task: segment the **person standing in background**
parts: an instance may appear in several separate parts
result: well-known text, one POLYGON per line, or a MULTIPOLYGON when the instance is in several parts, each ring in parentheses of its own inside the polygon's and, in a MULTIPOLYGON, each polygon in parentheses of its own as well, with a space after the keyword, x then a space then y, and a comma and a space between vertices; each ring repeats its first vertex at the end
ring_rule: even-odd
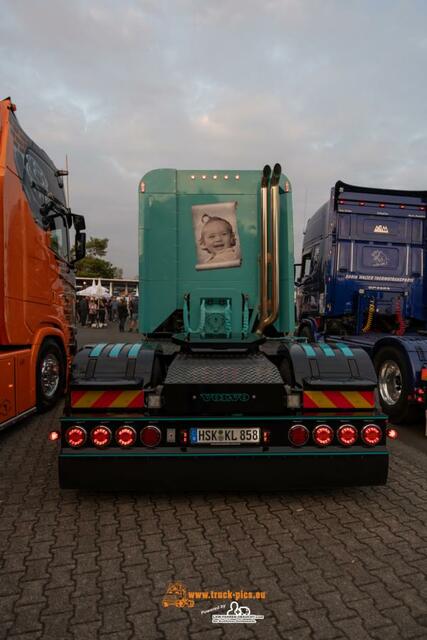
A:
POLYGON ((128 311, 127 302, 125 298, 121 296, 118 300, 118 310, 119 326, 119 330, 120 332, 124 332, 126 319, 128 315, 128 311))
POLYGON ((118 299, 115 297, 113 297, 111 303, 111 309, 112 321, 115 322, 117 321, 118 317, 118 299))
POLYGON ((132 332, 133 330, 137 331, 138 311, 138 297, 130 296, 129 301, 129 314, 130 318, 129 331, 132 332))
POLYGON ((83 327, 86 325, 88 313, 88 301, 86 297, 81 297, 78 302, 78 310, 81 326, 83 327))

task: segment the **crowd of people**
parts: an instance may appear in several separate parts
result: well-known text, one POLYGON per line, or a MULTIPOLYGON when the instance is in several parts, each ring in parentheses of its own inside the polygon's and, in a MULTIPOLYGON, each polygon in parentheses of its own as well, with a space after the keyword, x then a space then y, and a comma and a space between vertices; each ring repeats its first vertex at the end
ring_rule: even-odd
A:
POLYGON ((137 296, 126 295, 108 298, 82 297, 77 301, 77 317, 78 321, 82 327, 102 328, 107 326, 109 322, 118 322, 119 332, 130 331, 137 331, 138 325, 138 305, 139 301, 137 296))

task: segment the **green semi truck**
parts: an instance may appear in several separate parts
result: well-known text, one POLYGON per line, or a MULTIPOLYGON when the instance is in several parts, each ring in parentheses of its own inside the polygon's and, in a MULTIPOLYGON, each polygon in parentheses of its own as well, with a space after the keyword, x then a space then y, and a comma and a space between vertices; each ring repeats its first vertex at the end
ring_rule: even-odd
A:
POLYGON ((295 311, 291 183, 277 164, 272 171, 268 165, 263 171, 158 169, 147 173, 139 184, 140 330, 146 338, 139 344, 88 344, 74 356, 69 397, 59 431, 59 479, 62 488, 166 490, 278 490, 306 486, 384 484, 388 472, 387 423, 378 408, 375 371, 366 352, 343 344, 309 343, 303 338, 293 338, 295 311))

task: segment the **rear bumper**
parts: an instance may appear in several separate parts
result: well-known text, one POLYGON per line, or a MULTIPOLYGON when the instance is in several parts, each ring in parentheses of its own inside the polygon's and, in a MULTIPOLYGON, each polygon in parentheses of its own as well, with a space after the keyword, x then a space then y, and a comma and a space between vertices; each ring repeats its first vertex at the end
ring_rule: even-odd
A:
POLYGON ((118 450, 82 452, 76 451, 61 451, 59 458, 59 476, 61 489, 136 490, 145 492, 166 491, 280 491, 307 487, 316 488, 332 486, 371 485, 385 484, 387 480, 389 456, 385 447, 370 451, 364 449, 348 452, 291 451, 283 449, 272 451, 219 452, 205 451, 135 453, 118 450))

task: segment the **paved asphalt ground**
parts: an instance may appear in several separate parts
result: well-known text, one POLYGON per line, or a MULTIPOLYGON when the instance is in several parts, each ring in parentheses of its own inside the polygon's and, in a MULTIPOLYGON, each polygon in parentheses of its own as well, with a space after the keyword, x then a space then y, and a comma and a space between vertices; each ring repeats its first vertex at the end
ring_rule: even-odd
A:
MULTIPOLYGON (((290 492, 282 494, 216 494, 146 495, 142 493, 96 493, 58 490, 55 445, 46 439, 61 413, 61 406, 49 413, 33 417, 0 434, 0 637, 18 640, 50 639, 103 640, 141 639, 206 640, 220 638, 243 639, 252 638, 302 640, 363 639, 396 640, 427 637, 427 456, 424 452, 423 426, 411 428, 409 437, 393 443, 389 483, 382 487, 290 492), (253 624, 214 624, 206 611, 226 602, 214 598, 196 599, 194 608, 163 608, 162 601, 168 584, 179 580, 191 591, 266 591, 265 600, 240 599, 240 605, 249 607, 252 614, 264 616, 253 624)), ((119 334, 116 328, 80 331, 80 342, 138 340, 134 333, 119 334)))

